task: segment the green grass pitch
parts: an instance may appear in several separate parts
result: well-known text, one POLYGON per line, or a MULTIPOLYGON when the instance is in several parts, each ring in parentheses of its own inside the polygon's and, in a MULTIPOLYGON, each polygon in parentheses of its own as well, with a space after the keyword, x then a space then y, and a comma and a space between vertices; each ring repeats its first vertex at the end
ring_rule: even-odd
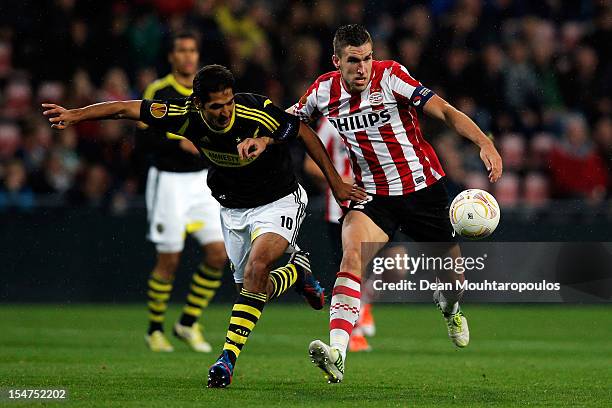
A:
MULTIPOLYGON (((433 305, 376 305, 374 311, 378 327, 377 336, 371 340, 374 352, 349 355, 345 380, 342 384, 327 384, 307 356, 307 345, 314 338, 327 339, 327 312, 315 312, 302 305, 268 305, 239 360, 232 385, 227 389, 206 389, 205 383, 208 366, 213 362, 222 344, 231 305, 215 305, 208 309, 203 319, 208 337, 216 349, 214 354, 195 354, 172 338, 176 351, 168 354, 152 354, 145 348, 143 338, 146 316, 145 305, 0 305, 0 388, 4 394, 0 406, 13 407, 27 406, 176 407, 323 406, 327 407, 408 406, 464 407, 493 406, 609 406, 612 402, 612 322, 610 306, 510 305, 466 305, 473 341, 467 349, 455 350, 448 339, 442 319, 433 305), (7 401, 7 388, 66 388, 69 393, 67 402, 7 401)), ((179 315, 179 307, 169 311, 168 324, 179 315)))

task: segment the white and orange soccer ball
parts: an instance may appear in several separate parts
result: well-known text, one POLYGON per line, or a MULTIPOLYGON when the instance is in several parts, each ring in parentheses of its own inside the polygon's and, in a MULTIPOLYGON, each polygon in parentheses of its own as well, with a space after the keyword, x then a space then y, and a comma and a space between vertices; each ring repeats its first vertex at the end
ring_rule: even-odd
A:
POLYGON ((469 189, 458 194, 452 202, 449 211, 450 221, 456 233, 463 237, 474 240, 484 238, 492 234, 499 222, 500 218, 500 209, 498 204, 494 197, 489 193, 483 190, 477 189, 469 189))

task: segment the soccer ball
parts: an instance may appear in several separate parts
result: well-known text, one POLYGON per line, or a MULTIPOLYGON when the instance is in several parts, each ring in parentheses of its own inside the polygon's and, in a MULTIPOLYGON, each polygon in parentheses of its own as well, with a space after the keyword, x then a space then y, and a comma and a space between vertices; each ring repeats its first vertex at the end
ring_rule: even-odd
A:
POLYGON ((450 221, 456 233, 463 237, 474 240, 484 238, 490 235, 496 228, 500 219, 500 209, 498 204, 494 197, 489 193, 483 190, 477 189, 468 189, 457 195, 450 205, 449 213, 450 221))

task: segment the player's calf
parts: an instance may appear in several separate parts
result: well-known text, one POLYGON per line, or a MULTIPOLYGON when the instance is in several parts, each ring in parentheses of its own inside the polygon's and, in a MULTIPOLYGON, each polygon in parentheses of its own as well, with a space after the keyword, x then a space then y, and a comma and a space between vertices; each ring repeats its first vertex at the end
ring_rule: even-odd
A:
POLYGON ((350 273, 344 272, 339 272, 333 289, 330 310, 330 321, 329 325, 330 333, 330 347, 337 349, 345 357, 350 337, 359 315, 361 292, 360 293, 361 283, 360 278, 350 273))
POLYGON ((207 307, 212 300, 216 293, 217 289, 221 286, 222 270, 213 267, 207 264, 203 263, 199 265, 197 272, 193 274, 189 292, 179 322, 180 326, 190 327, 194 326, 197 320, 202 313, 203 309, 207 307))
POLYGON ((233 307, 225 342, 222 353, 217 362, 210 367, 208 387, 225 387, 230 384, 234 366, 249 336, 256 325, 260 317, 266 303, 267 297, 266 293, 259 293, 251 292, 243 288, 240 293, 233 307))

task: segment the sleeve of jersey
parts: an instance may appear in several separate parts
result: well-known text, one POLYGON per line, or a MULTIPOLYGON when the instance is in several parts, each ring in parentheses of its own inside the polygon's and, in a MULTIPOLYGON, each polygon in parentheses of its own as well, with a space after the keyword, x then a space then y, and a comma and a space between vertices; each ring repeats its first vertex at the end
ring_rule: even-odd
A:
POLYGON ((264 103, 264 117, 268 120, 266 120, 270 126, 266 126, 270 132, 272 138, 278 141, 287 141, 296 139, 299 132, 300 122, 299 118, 284 111, 277 107, 268 98, 264 103))
POLYGON ((150 126, 177 134, 182 135, 188 124, 188 115, 190 108, 190 99, 180 99, 163 101, 144 99, 141 104, 140 115, 141 121, 150 126))
POLYGON ((389 80, 391 89, 394 95, 399 103, 409 105, 421 110, 430 98, 434 96, 434 92, 421 84, 418 80, 414 79, 408 72, 406 68, 398 64, 393 70, 389 80))
POLYGON ((317 108, 317 97, 318 81, 311 85, 304 95, 302 96, 298 102, 291 107, 291 111, 293 115, 297 116, 302 122, 309 123, 315 121, 321 116, 319 111, 317 108))

